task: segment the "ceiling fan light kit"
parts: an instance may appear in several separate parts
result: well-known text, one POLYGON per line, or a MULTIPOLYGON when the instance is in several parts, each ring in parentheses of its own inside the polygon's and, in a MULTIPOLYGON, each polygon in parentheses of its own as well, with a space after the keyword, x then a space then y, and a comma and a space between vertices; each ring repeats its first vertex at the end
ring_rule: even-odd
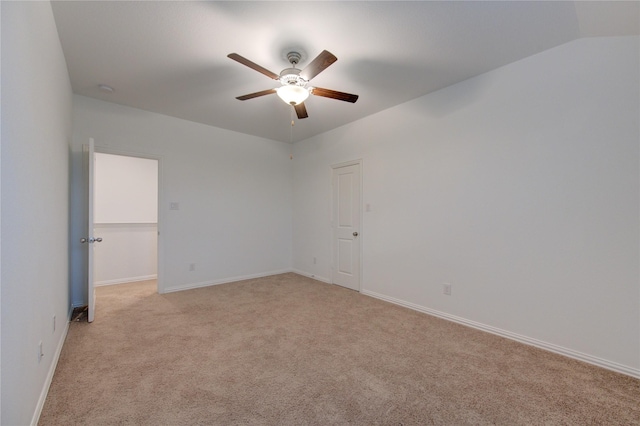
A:
POLYGON ((309 95, 309 91, 305 88, 300 86, 294 85, 284 85, 276 90, 278 96, 286 103, 294 106, 299 104, 303 102, 307 99, 309 95))
POLYGON ((272 72, 235 53, 230 53, 228 57, 275 80, 280 82, 282 86, 277 89, 269 89, 237 97, 237 99, 242 101, 270 94, 275 93, 286 103, 293 106, 299 119, 308 118, 304 102, 310 94, 353 103, 357 101, 359 95, 312 87, 306 88, 307 83, 325 69, 335 62, 338 58, 324 49, 304 70, 296 69, 296 64, 301 60, 301 55, 297 52, 288 52, 287 58, 291 64, 290 68, 284 69, 279 75, 272 72))
POLYGON ((286 103, 294 106, 303 102, 309 97, 309 91, 305 87, 308 81, 300 76, 300 70, 295 67, 300 57, 296 52, 292 52, 287 56, 294 67, 292 68, 285 68, 280 74, 279 80, 282 86, 276 90, 279 97, 286 103))

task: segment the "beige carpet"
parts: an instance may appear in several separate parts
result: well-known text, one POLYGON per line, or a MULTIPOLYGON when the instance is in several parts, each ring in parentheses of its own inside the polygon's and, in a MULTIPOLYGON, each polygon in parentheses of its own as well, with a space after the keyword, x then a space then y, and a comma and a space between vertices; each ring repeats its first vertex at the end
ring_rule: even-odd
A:
POLYGON ((95 323, 73 322, 39 423, 43 425, 428 425, 621 425, 640 424, 640 380, 638 380, 521 344, 293 274, 270 277, 163 295, 155 294, 155 281, 97 288, 98 306, 95 323))

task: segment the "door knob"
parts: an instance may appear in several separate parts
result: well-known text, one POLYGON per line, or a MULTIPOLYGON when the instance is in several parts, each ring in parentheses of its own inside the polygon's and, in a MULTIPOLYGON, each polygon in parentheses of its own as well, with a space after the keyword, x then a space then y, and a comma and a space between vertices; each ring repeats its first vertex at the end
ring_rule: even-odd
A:
POLYGON ((358 232, 353 232, 352 236, 353 235, 355 237, 357 237, 359 235, 358 232))
POLYGON ((94 238, 92 237, 88 239, 86 238, 81 238, 80 241, 82 243, 88 243, 101 242, 104 240, 100 237, 94 238))

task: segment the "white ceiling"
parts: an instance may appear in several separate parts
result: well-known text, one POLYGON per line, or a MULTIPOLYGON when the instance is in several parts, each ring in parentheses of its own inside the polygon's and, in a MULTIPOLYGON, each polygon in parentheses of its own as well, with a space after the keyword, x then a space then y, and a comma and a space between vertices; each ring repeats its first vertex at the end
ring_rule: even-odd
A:
POLYGON ((298 2, 70 1, 53 1, 53 11, 69 71, 74 93, 235 131, 286 142, 302 140, 496 68, 580 37, 640 34, 640 2, 500 1, 413 1, 409 2, 349 1, 298 2), (228 58, 233 51, 276 73, 287 67, 286 52, 296 50, 303 54, 301 69, 325 48, 338 57, 338 61, 312 80, 312 85, 361 95, 356 104, 314 96, 305 102, 310 118, 296 121, 291 139, 291 108, 274 95, 243 101, 235 100, 237 96, 277 87, 278 83, 228 58), (116 90, 110 94, 101 92, 98 84, 107 84, 116 90))

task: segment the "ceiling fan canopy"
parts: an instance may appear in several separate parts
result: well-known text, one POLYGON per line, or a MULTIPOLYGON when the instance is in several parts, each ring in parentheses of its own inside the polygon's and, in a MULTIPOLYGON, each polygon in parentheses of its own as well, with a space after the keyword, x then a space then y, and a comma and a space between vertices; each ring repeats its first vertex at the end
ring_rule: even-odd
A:
POLYGON ((293 106, 299 119, 307 118, 308 116, 304 102, 310 94, 353 103, 357 101, 359 95, 314 87, 307 87, 309 81, 337 61, 337 57, 325 50, 302 70, 295 67, 301 59, 300 53, 293 51, 286 55, 292 67, 283 69, 280 74, 276 74, 269 70, 235 53, 230 53, 228 57, 274 80, 280 82, 281 86, 276 89, 269 89, 237 97, 237 99, 242 101, 275 93, 286 103, 293 106))

